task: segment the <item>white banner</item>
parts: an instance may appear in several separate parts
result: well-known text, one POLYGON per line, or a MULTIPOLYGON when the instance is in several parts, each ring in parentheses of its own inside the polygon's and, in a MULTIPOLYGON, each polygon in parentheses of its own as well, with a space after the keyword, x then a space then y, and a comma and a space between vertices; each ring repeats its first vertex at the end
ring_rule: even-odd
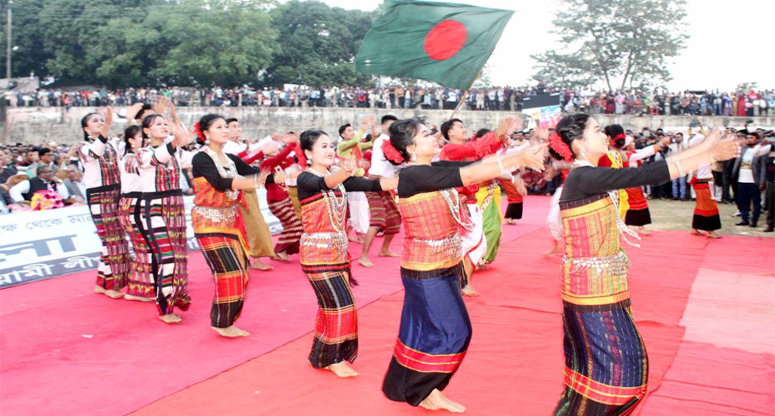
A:
MULTIPOLYGON (((46 211, 34 211, 0 215, 0 289, 23 283, 96 268, 99 261, 102 246, 87 206, 79 206, 46 211)), ((259 206, 272 234, 277 234, 283 230, 279 222, 269 211, 265 196, 266 191, 262 188, 258 194, 259 206)), ((188 246, 189 251, 199 250, 199 246, 195 238, 191 224, 191 209, 194 205, 192 197, 185 197, 188 246)))

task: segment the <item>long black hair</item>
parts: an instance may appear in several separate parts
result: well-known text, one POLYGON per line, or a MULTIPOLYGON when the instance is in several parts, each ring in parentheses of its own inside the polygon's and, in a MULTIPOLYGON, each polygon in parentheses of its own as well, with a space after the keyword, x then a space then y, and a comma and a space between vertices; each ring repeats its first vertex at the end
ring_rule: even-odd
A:
MULTIPOLYGON (((82 118, 81 123, 82 130, 88 126, 88 121, 90 117, 94 115, 98 115, 98 113, 92 112, 87 114, 82 118)), ((83 131, 84 135, 84 140, 89 140, 89 135, 90 134, 85 131, 83 131)))
MULTIPOLYGON (((129 139, 134 138, 138 132, 142 132, 141 127, 137 125, 133 125, 126 128, 124 132, 124 138, 125 150, 124 155, 128 154, 131 150, 131 144, 129 143, 129 139)), ((143 140, 142 136, 140 140, 143 140)))
MULTIPOLYGON (((218 114, 214 114, 210 113, 211 114, 206 114, 200 118, 199 123, 199 129, 204 136, 204 132, 208 130, 216 120, 220 119, 224 119, 224 117, 218 114)), ((197 137, 200 144, 204 145, 205 139, 201 137, 197 137)), ((236 122, 236 119, 232 120, 236 122)))
MULTIPOLYGON (((390 143, 401 155, 405 161, 410 161, 410 156, 407 147, 408 147, 414 144, 414 138, 423 122, 417 119, 402 119, 394 122, 389 129, 390 135, 390 143)), ((388 158, 388 161, 395 165, 401 164, 388 158)))
MULTIPOLYGON (((327 133, 321 130, 311 129, 313 130, 307 130, 301 133, 300 138, 300 145, 302 152, 310 151, 311 153, 315 144, 321 136, 326 135, 327 137, 327 133)), ((305 152, 305 158, 307 158, 310 164, 311 159, 307 157, 305 152)))
POLYGON ((145 129, 150 127, 153 123, 156 118, 164 118, 162 115, 158 114, 152 114, 143 118, 141 126, 142 126, 143 132, 142 134, 144 139, 149 140, 150 142, 151 138, 145 133, 145 129))
POLYGON ((615 148, 620 149, 624 146, 626 139, 623 135, 625 134, 624 130, 622 126, 617 124, 613 124, 605 127, 604 132, 609 138, 609 140, 614 139, 616 140, 611 143, 615 148), (617 139, 620 135, 622 136, 617 139))
MULTIPOLYGON (((563 142, 571 149, 573 153, 573 148, 572 144, 574 140, 582 139, 588 122, 591 117, 589 115, 580 113, 564 117, 556 126, 555 131, 563 142)), ((574 153, 574 158, 579 157, 574 153)))

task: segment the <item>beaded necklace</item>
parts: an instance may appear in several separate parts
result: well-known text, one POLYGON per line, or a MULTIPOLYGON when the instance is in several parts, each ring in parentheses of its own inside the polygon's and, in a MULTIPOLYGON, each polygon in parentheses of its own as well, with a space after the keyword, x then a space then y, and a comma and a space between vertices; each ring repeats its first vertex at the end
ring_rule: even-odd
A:
MULTIPOLYGON (((346 217, 346 205, 347 207, 346 191, 342 183, 335 187, 340 191, 342 196, 340 200, 337 198, 333 190, 321 191, 324 197, 327 209, 333 228, 336 233, 341 233, 345 223, 346 217)), ((319 177, 324 177, 326 176, 308 167, 307 172, 319 177)))
MULTIPOLYGON (((237 176, 236 167, 235 163, 228 157, 226 157, 227 162, 228 170, 224 167, 220 159, 219 155, 208 147, 204 147, 204 152, 210 156, 214 163, 221 177, 226 178, 234 178, 237 176)), ((235 200, 239 197, 239 192, 235 190, 227 190, 226 193, 230 200, 235 200)))

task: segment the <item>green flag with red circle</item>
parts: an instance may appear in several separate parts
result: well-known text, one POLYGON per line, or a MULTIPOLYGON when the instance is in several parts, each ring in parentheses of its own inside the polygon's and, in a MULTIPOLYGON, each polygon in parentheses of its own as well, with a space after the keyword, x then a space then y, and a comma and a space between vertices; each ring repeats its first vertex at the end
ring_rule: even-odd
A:
POLYGON ((385 0, 385 14, 377 19, 363 41, 355 60, 357 70, 366 73, 398 77, 416 78, 436 82, 449 88, 468 89, 492 53, 514 11, 459 4, 411 0, 385 0))

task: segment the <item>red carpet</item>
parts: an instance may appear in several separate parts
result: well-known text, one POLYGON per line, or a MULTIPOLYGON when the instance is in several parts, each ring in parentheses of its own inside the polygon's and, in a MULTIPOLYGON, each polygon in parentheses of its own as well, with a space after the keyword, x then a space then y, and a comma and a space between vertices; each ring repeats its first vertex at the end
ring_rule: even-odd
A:
MULTIPOLYGON (((219 339, 208 327, 209 301, 212 294, 211 276, 200 254, 192 254, 190 286, 195 302, 181 326, 169 327, 156 320, 154 306, 113 300, 90 294, 93 273, 63 277, 0 291, 2 325, 0 402, 2 415, 90 414, 193 415, 419 414, 424 411, 386 400, 379 391, 397 334, 403 295, 395 259, 376 259, 376 269, 354 268, 361 285, 354 290, 359 311, 360 355, 354 366, 361 376, 343 381, 326 372, 313 370, 306 361, 311 344, 316 306, 314 294, 296 263, 278 266, 274 273, 254 273, 241 323, 253 336, 238 340, 219 339)), ((724 294, 710 294, 697 276, 712 280, 735 273, 758 274, 748 282, 766 292, 772 289, 775 249, 771 240, 726 237, 715 242, 681 233, 660 233, 643 239, 643 248, 627 248, 633 264, 630 278, 634 312, 651 358, 650 394, 639 410, 644 415, 703 414, 772 414, 775 409, 775 345, 759 342, 755 332, 735 336, 752 340, 741 349, 730 348, 704 330, 702 311, 709 307, 694 298, 716 303, 733 314, 746 309, 745 302, 724 300, 724 294), (693 317, 691 308, 698 308, 700 317, 693 317)), ((475 275, 474 285, 484 296, 467 300, 475 331, 467 359, 445 393, 467 406, 469 415, 549 415, 561 391, 562 356, 560 302, 557 295, 559 258, 543 258, 552 241, 543 227, 549 198, 531 197, 526 200, 526 218, 516 226, 504 225, 503 245, 497 261, 488 270, 475 275)), ((763 299, 762 312, 750 316, 757 325, 773 324, 773 308, 763 299)))

